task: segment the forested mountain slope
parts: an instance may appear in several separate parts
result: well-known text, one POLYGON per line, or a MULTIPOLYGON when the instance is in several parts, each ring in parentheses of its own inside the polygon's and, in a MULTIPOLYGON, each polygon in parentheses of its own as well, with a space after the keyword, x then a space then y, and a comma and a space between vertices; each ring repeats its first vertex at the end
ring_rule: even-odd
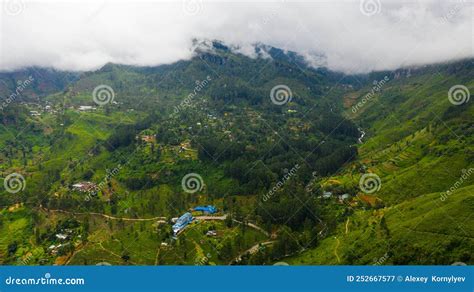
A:
MULTIPOLYGON (((142 67, 108 64, 96 71, 73 73, 34 69, 34 80, 27 85, 18 99, 11 101, 2 93, 4 105, 0 115, 0 172, 5 181, 12 173, 24 178, 17 193, 2 189, 0 200, 0 262, 8 264, 42 264, 95 264, 105 262, 118 264, 269 264, 295 254, 289 261, 303 264, 369 263, 368 258, 389 253, 392 263, 448 263, 452 261, 472 262, 466 250, 472 249, 472 229, 469 224, 473 179, 471 175, 456 184, 473 167, 472 102, 449 102, 448 91, 455 85, 461 85, 473 92, 472 60, 363 75, 347 75, 322 68, 311 68, 297 54, 258 44, 254 57, 245 56, 217 41, 197 46, 193 59, 155 67, 142 67), (218 207, 217 219, 203 218, 176 238, 171 235, 172 220, 195 206, 209 204, 218 207), (433 223, 443 219, 445 213, 461 223, 457 229, 445 221, 441 230, 433 223), (438 252, 432 262, 417 258, 416 252, 438 252), (368 175, 375 180, 375 189, 359 182, 368 175), (435 242, 424 238, 426 233, 447 237, 435 242), (440 196, 453 186, 457 188, 442 201, 440 196), (371 253, 364 252, 369 244, 376 244, 371 253), (190 186, 183 180, 190 175, 194 178, 190 186), (94 186, 93 190, 82 190, 78 185, 94 186), (413 252, 401 253, 408 246, 413 247, 413 252)), ((14 84, 27 72, 2 74, 5 92, 15 90, 14 84)))
POLYGON ((469 98, 474 86, 473 62, 469 60, 450 64, 428 66, 424 68, 399 70, 372 75, 377 80, 388 80, 379 86, 367 87, 343 96, 343 102, 348 118, 352 119, 366 134, 359 148, 359 156, 357 160, 349 164, 336 176, 329 178, 325 181, 325 189, 337 192, 358 190, 360 203, 375 206, 377 210, 355 211, 353 215, 341 219, 337 231, 317 248, 290 259, 290 263, 317 264, 451 264, 457 262, 472 263, 473 233, 472 229, 474 168, 473 124, 474 108, 469 98), (374 174, 373 180, 363 178, 364 173, 374 174), (453 87, 458 93, 450 91, 453 87))

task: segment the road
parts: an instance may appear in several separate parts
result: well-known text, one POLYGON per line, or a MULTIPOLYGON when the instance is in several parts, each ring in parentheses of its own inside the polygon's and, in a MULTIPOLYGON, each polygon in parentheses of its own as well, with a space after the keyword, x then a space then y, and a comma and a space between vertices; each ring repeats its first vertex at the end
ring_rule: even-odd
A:
POLYGON ((250 255, 257 253, 260 248, 260 247, 270 245, 274 243, 276 241, 265 241, 267 242, 262 242, 255 245, 238 255, 236 258, 232 260, 229 264, 236 263, 240 262, 242 260, 242 256, 243 256, 246 254, 252 254, 250 255))
POLYGON ((340 263, 340 258, 337 252, 337 250, 340 244, 340 241, 337 237, 336 239, 337 243, 334 250, 334 253, 337 259, 338 263, 340 263))
POLYGON ((222 221, 226 219, 227 218, 227 214, 220 216, 198 216, 194 217, 195 219, 200 220, 220 220, 222 221))
POLYGON ((140 218, 138 218, 117 217, 101 213, 89 212, 74 212, 57 209, 50 209, 42 208, 44 211, 49 212, 55 212, 68 214, 75 215, 89 215, 100 216, 109 219, 113 220, 134 221, 156 221, 160 223, 167 223, 167 218, 165 217, 140 218))
MULTIPOLYGON (((268 237, 271 235, 266 231, 260 227, 252 223, 248 222, 247 224, 246 222, 246 225, 255 229, 261 232, 267 236, 268 237)), ((240 224, 244 224, 243 222, 233 219, 233 221, 240 224)))
MULTIPOLYGON (((138 218, 117 217, 101 213, 89 212, 73 212, 64 210, 56 209, 48 209, 41 207, 41 209, 47 212, 56 212, 74 215, 89 215, 100 216, 104 218, 113 220, 134 221, 155 221, 159 223, 164 223, 164 224, 168 223, 167 217, 138 218)), ((229 215, 225 214, 221 216, 211 216, 207 215, 201 216, 196 216, 195 219, 204 221, 217 220, 224 221, 229 215)), ((261 232, 267 236, 270 236, 268 232, 256 225, 248 222, 246 225, 257 230, 261 232)), ((233 219, 233 221, 240 224, 244 224, 243 222, 233 219)))

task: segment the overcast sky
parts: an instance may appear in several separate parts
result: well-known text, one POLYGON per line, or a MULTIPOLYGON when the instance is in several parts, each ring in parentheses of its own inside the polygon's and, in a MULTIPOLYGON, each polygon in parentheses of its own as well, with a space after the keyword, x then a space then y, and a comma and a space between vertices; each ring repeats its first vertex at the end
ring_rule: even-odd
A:
POLYGON ((306 57, 310 64, 317 64, 312 56, 324 53, 328 68, 349 72, 366 72, 371 70, 394 69, 403 66, 432 63, 474 56, 473 47, 473 32, 474 0, 429 0, 393 1, 375 0, 353 1, 268 1, 256 3, 252 1, 210 2, 197 0, 168 2, 156 1, 41 1, 0 0, 2 6, 0 17, 0 71, 12 70, 27 66, 42 66, 68 70, 94 70, 108 62, 139 65, 158 65, 192 57, 192 39, 219 39, 230 45, 239 46, 242 53, 251 54, 250 45, 259 42, 298 52, 306 57))

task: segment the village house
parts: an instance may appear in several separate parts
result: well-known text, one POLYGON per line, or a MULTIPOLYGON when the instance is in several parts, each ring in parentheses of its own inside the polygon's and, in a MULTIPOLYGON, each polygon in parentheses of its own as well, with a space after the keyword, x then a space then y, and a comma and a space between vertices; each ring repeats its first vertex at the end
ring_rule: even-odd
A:
POLYGON ((81 111, 92 111, 96 109, 95 107, 89 106, 79 106, 78 110, 81 111))
POLYGON ((97 185, 95 183, 89 182, 81 182, 72 185, 73 190, 79 191, 82 192, 88 192, 93 191, 97 189, 97 185))

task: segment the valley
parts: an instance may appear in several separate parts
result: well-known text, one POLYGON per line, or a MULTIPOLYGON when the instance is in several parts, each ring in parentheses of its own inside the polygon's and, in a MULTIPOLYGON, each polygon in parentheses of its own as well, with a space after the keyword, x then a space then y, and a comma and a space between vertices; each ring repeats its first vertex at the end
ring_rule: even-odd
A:
POLYGON ((141 67, 108 63, 99 70, 88 72, 63 72, 34 68, 15 74, 1 73, 0 93, 13 92, 18 81, 32 76, 32 84, 12 102, 5 101, 0 114, 0 175, 3 179, 0 197, 0 263, 6 265, 270 265, 281 262, 293 265, 448 265, 458 262, 473 264, 474 232, 472 217, 474 209, 474 109, 469 98, 474 89, 474 61, 470 59, 441 64, 353 75, 308 66, 298 54, 271 47, 260 47, 270 58, 251 58, 235 52, 220 42, 212 42, 212 50, 198 47, 192 59, 154 67, 141 67), (456 103, 448 98, 449 89, 461 84, 469 90, 463 103, 456 103), (178 234, 173 234, 172 225, 187 211, 195 218, 178 234), (216 214, 194 211, 195 206, 216 206, 216 214), (18 180, 6 180, 13 173, 18 180))

